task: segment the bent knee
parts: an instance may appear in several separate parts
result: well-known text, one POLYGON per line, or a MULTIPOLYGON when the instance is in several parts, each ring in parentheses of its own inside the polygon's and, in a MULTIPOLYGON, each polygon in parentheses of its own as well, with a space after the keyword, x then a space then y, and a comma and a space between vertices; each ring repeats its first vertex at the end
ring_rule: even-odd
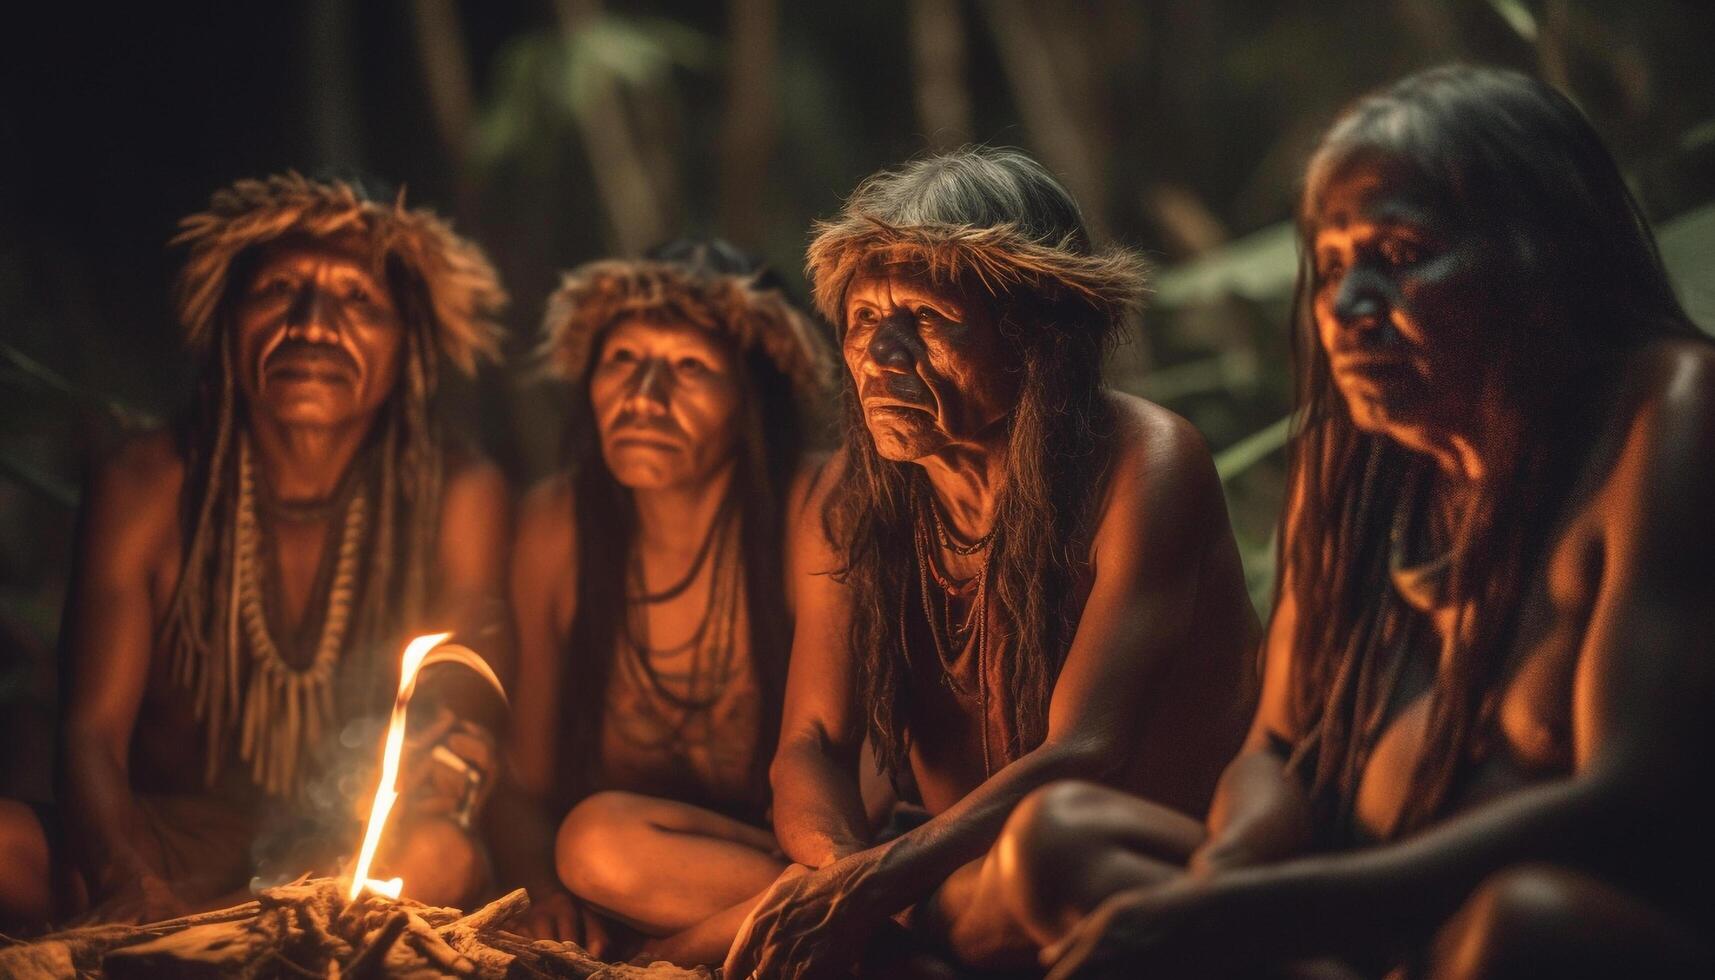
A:
POLYGON ((649 798, 618 791, 606 791, 589 796, 575 805, 562 822, 556 838, 556 870, 563 884, 575 895, 604 908, 611 908, 626 896, 634 894, 647 883, 636 861, 628 857, 635 849, 635 835, 648 808, 649 798))
POLYGON ((29 806, 10 800, 0 800, 0 867, 6 870, 0 877, 0 923, 10 928, 21 923, 47 922, 52 912, 52 895, 49 846, 45 832, 34 811, 29 806))
POLYGON ((1026 874, 1042 868, 1064 867, 1063 862, 1088 850, 1090 844, 1089 819, 1096 806, 1116 792, 1096 784, 1079 781, 1061 781, 1034 791, 1022 800, 1008 819, 1001 836, 1003 872, 1009 864, 1026 874))
POLYGON ((49 860, 48 842, 45 831, 34 810, 28 805, 12 800, 0 799, 0 854, 4 854, 6 867, 14 870, 46 873, 49 860))
POLYGON ((1100 845, 1094 834, 1087 833, 1088 816, 1093 807, 1115 791, 1089 782, 1063 781, 1038 789, 1024 798, 1009 817, 997 845, 998 869, 1009 893, 1018 901, 1018 910, 1035 919, 1056 904, 1057 882, 1077 877, 1100 845))
POLYGON ((1604 917, 1591 907, 1590 894, 1605 892, 1607 886, 1567 870, 1548 865, 1519 865, 1493 874, 1476 889, 1436 939, 1434 975, 1467 978, 1484 978, 1532 975, 1546 963, 1560 959, 1569 938, 1604 917))

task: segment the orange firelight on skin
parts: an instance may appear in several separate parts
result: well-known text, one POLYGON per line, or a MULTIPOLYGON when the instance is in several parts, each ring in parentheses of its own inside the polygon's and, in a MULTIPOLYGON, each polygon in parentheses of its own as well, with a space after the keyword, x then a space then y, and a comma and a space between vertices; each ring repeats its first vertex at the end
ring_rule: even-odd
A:
POLYGON ((407 645, 401 659, 400 681, 385 741, 382 768, 364 838, 352 876, 348 899, 356 900, 365 889, 397 900, 401 894, 404 881, 397 877, 381 880, 368 877, 371 864, 389 815, 398 795, 398 770, 404 739, 407 711, 420 669, 436 663, 458 663, 470 669, 489 682, 504 701, 506 695, 501 682, 484 659, 470 648, 444 643, 452 634, 440 633, 417 637, 407 645))

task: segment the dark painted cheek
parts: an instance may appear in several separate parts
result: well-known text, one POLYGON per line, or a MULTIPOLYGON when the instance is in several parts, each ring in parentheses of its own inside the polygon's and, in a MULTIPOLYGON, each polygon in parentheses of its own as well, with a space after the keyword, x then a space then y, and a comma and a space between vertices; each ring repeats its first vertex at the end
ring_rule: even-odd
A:
POLYGON ((966 435, 984 427, 1006 412, 1008 406, 1007 392, 1010 382, 1004 365, 988 350, 971 350, 950 369, 950 380, 957 390, 952 396, 959 409, 958 416, 966 435))
POLYGON ((1427 274, 1408 285, 1402 292, 1402 302, 1415 320, 1430 358, 1438 363, 1439 374, 1471 374, 1478 365, 1470 363, 1482 356, 1480 338, 1484 319, 1489 313, 1480 281, 1468 269, 1453 264, 1425 270, 1427 274))

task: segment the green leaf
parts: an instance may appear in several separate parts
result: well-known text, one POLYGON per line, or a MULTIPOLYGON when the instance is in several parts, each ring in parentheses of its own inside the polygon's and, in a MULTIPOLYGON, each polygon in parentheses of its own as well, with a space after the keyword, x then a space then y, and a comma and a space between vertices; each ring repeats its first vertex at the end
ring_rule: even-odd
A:
POLYGON ((1290 438, 1292 417, 1289 415, 1242 439, 1215 455, 1215 463, 1218 474, 1223 483, 1232 480, 1287 444, 1290 438))
POLYGON ((1664 264, 1683 305, 1693 321, 1709 333, 1715 333, 1715 203, 1710 203, 1660 225, 1657 238, 1664 264))
POLYGON ((1280 222, 1222 246, 1192 260, 1164 271, 1156 280, 1153 302, 1156 306, 1172 308, 1209 303, 1234 295, 1260 302, 1273 300, 1290 295, 1297 275, 1298 264, 1296 232, 1291 222, 1280 222))
POLYGON ((160 422, 150 413, 137 409, 92 388, 74 382, 7 343, 0 341, 0 378, 21 388, 58 394, 76 402, 92 404, 104 411, 123 428, 134 430, 154 427, 160 422))
POLYGON ((41 471, 31 464, 0 451, 0 474, 41 495, 50 501, 68 508, 76 508, 80 494, 75 487, 41 471))

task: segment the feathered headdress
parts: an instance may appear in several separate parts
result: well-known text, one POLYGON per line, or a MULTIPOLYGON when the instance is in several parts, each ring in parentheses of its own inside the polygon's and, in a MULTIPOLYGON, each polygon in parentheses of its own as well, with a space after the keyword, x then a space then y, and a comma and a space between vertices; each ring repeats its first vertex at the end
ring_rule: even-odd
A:
POLYGON ((831 324, 843 325, 843 300, 853 278, 865 270, 899 267, 923 274, 938 283, 954 282, 977 286, 998 297, 1026 291, 1037 301, 1054 307, 1065 303, 1084 308, 1105 333, 1114 332, 1141 312, 1148 295, 1146 262, 1135 252, 1119 248, 1093 253, 1074 249, 1070 243, 1031 238, 1013 225, 971 226, 934 223, 899 225, 850 208, 837 218, 818 222, 806 261, 816 307, 831 324))
POLYGON ((427 209, 407 210, 402 195, 390 205, 371 201, 352 185, 338 180, 312 180, 292 172, 263 179, 243 179, 213 194, 208 210, 184 218, 171 244, 188 246, 190 254, 177 283, 176 304, 187 345, 199 353, 211 349, 215 336, 215 312, 226 290, 234 259, 249 248, 296 234, 320 237, 353 233, 367 237, 377 256, 393 256, 423 281, 435 323, 435 341, 449 360, 463 372, 473 373, 479 358, 496 358, 501 330, 495 318, 508 299, 495 271, 477 244, 456 235, 447 223, 427 209))
POLYGON ((552 375, 571 381, 581 377, 592 354, 593 340, 600 331, 626 316, 687 323, 709 331, 731 335, 742 350, 757 346, 791 382, 799 401, 812 405, 828 383, 831 363, 826 344, 812 320, 793 306, 778 289, 760 285, 757 275, 736 275, 700 270, 683 262, 645 260, 603 260, 585 264, 564 274, 561 285, 549 299, 538 354, 552 375))

